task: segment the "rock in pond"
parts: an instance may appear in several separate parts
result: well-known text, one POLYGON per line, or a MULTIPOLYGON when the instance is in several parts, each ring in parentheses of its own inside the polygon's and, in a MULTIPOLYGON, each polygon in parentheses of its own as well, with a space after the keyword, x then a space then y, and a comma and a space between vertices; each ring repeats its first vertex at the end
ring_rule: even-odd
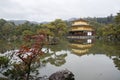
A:
POLYGON ((63 71, 59 71, 52 74, 49 78, 49 80, 75 80, 74 77, 74 75, 71 71, 67 70, 61 70, 63 71))

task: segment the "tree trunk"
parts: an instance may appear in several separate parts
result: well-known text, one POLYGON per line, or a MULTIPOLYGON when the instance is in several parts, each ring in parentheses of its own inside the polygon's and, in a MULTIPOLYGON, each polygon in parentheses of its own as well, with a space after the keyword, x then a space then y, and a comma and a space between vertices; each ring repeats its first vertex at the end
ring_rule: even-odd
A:
POLYGON ((30 74, 30 65, 29 63, 27 73, 26 80, 29 80, 30 74))

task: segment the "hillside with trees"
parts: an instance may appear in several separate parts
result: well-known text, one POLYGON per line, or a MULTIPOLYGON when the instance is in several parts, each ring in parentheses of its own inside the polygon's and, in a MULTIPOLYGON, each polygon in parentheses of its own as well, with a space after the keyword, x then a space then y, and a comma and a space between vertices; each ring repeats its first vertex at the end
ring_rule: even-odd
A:
POLYGON ((57 19, 51 22, 42 24, 34 24, 28 21, 26 21, 26 22, 22 24, 17 25, 16 26, 14 22, 7 21, 3 19, 0 19, 0 38, 1 40, 12 41, 21 40, 25 37, 23 36, 30 36, 35 34, 44 33, 47 35, 47 39, 51 40, 52 41, 57 41, 61 38, 59 37, 64 37, 66 35, 67 31, 67 26, 66 22, 60 19, 57 19))
MULTIPOLYGON (((37 34, 41 32, 45 32, 47 35, 48 36, 47 39, 50 39, 52 37, 53 40, 51 41, 56 41, 58 37, 63 37, 63 36, 65 37, 68 31, 70 26, 71 26, 71 20, 73 20, 77 18, 72 19, 64 21, 60 19, 57 19, 53 21, 45 23, 37 24, 35 24, 31 22, 27 21, 23 23, 15 25, 17 24, 11 21, 7 21, 3 19, 0 19, 0 39, 10 41, 20 40, 24 37, 22 36, 37 34)), ((116 17, 115 15, 114 17, 111 13, 111 15, 106 17, 97 17, 91 18, 93 17, 84 18, 82 19, 89 21, 90 25, 92 25, 96 32, 96 35, 97 37, 103 39, 101 38, 112 40, 119 40, 120 36, 119 37, 120 31, 119 29, 120 25, 120 13, 117 13, 116 17)))
POLYGON ((117 40, 117 41, 120 40, 120 35, 119 37, 120 33, 120 13, 117 13, 117 15, 113 17, 111 16, 112 17, 102 18, 104 19, 98 18, 96 19, 98 20, 91 22, 90 20, 91 24, 92 25, 95 27, 96 31, 97 37, 101 39, 110 40, 114 41, 117 40), (101 19, 102 21, 99 20, 101 19), (107 21, 104 21, 105 20, 107 21), (102 22, 103 21, 105 22, 102 22))

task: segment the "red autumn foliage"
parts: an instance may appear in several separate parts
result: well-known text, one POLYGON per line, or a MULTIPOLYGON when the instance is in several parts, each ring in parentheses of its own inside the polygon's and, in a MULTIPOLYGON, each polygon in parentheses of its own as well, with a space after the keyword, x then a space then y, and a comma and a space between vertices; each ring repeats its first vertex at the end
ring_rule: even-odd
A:
POLYGON ((36 61, 38 56, 43 54, 42 50, 41 50, 44 44, 45 38, 46 38, 45 34, 37 34, 39 35, 27 36, 24 38, 27 42, 33 41, 33 43, 32 44, 28 46, 29 45, 26 46, 25 44, 22 46, 21 47, 17 53, 18 57, 21 59, 24 64, 25 67, 28 67, 25 69, 29 69, 25 71, 27 72, 26 73, 27 77, 26 75, 26 80, 29 80, 30 70, 32 62, 36 61))

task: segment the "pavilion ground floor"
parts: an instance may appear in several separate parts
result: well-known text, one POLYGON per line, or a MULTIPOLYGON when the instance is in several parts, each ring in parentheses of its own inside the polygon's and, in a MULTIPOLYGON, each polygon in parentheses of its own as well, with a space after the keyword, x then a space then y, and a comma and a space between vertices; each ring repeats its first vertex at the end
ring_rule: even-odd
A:
POLYGON ((78 39, 91 38, 93 38, 95 36, 95 32, 93 31, 69 31, 67 38, 75 39, 73 38, 78 39))

